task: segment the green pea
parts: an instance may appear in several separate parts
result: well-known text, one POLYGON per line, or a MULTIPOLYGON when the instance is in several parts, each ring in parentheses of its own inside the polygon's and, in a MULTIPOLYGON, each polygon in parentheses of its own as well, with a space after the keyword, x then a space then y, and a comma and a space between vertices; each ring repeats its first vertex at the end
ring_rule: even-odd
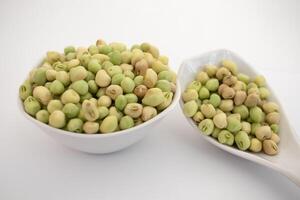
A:
POLYGON ((218 66, 212 65, 206 65, 205 68, 205 70, 208 76, 212 78, 213 77, 215 76, 218 68, 216 67, 218 66))
POLYGON ((70 53, 75 52, 75 47, 73 46, 68 46, 64 48, 64 54, 67 55, 70 53))
POLYGON ((255 135, 255 133, 257 129, 257 128, 261 127, 261 124, 259 123, 251 123, 251 134, 254 135, 255 135))
POLYGON ((260 98, 263 99, 267 99, 270 95, 270 93, 268 89, 264 87, 260 87, 259 90, 260 98))
POLYGON ((141 116, 143 108, 143 106, 141 104, 137 103, 128 103, 125 108, 124 111, 125 114, 133 118, 137 118, 141 116))
POLYGON ((127 77, 125 77, 121 82, 121 84, 120 84, 122 88, 125 93, 132 93, 132 92, 134 89, 135 85, 133 80, 127 77))
POLYGON ((132 54, 132 52, 130 51, 124 51, 122 52, 121 53, 121 63, 127 63, 127 64, 131 62, 132 54))
POLYGON ((58 71, 67 71, 67 65, 64 64, 59 61, 57 62, 56 62, 52 65, 55 70, 58 71))
POLYGON ((102 63, 102 67, 106 72, 108 68, 114 65, 109 61, 105 61, 102 63))
POLYGON ((157 106, 157 110, 160 111, 161 111, 168 107, 172 102, 173 97, 173 93, 171 92, 163 92, 164 100, 162 103, 157 106))
POLYGON ((207 73, 203 71, 199 72, 196 76, 196 80, 200 82, 200 83, 204 85, 205 83, 206 85, 206 83, 209 79, 209 77, 207 73))
POLYGON ((90 45, 88 49, 88 50, 91 55, 98 54, 99 52, 98 47, 95 45, 90 45))
POLYGON ((123 92, 122 86, 121 88, 119 85, 118 85, 110 85, 110 86, 106 88, 106 95, 110 97, 111 99, 115 100, 117 97, 118 96, 124 93, 123 92))
POLYGON ((231 117, 230 119, 228 116, 227 120, 227 124, 228 122, 226 129, 231 132, 235 133, 241 130, 242 127, 241 123, 238 119, 231 117))
POLYGON ((117 51, 114 51, 108 54, 108 55, 110 59, 110 62, 115 65, 120 65, 122 61, 121 53, 117 51))
POLYGON ((127 116, 124 116, 120 119, 119 126, 121 130, 129 129, 130 128, 134 126, 134 121, 130 116, 126 115, 127 116))
POLYGON ((161 71, 158 75, 158 80, 166 80, 170 82, 172 82, 173 76, 172 72, 170 71, 161 71))
POLYGON ((219 113, 217 113, 213 118, 214 125, 218 128, 222 129, 227 127, 227 118, 225 113, 221 112, 219 113))
POLYGON ((73 83, 74 82, 78 80, 84 80, 86 78, 87 74, 87 72, 85 68, 81 66, 77 66, 77 67, 72 68, 69 73, 70 77, 70 79, 73 83))
POLYGON ((82 65, 82 66, 87 67, 89 62, 91 58, 91 55, 88 53, 84 53, 79 59, 82 65))
POLYGON ((113 48, 107 45, 99 45, 98 47, 99 53, 107 55, 111 52, 112 52, 113 49, 111 49, 113 48))
POLYGON ((221 66, 222 66, 228 69, 233 75, 237 75, 237 65, 234 61, 226 59, 224 59, 223 61, 222 59, 221 66))
POLYGON ((214 106, 210 104, 202 104, 200 107, 201 112, 206 118, 210 118, 214 117, 214 116, 216 113, 214 106))
POLYGON ((202 85, 201 82, 197 81, 192 81, 187 87, 187 89, 194 89, 199 92, 200 89, 202 85))
POLYGON ((118 42, 113 42, 108 45, 114 50, 112 51, 115 51, 122 52, 126 50, 126 45, 122 43, 118 42))
POLYGON ((100 130, 102 133, 106 133, 113 132, 118 128, 118 120, 116 116, 112 115, 105 117, 100 126, 100 130))
POLYGON ((89 82, 88 80, 88 91, 93 94, 96 94, 98 90, 98 86, 94 80, 90 80, 89 82))
POLYGON ((207 135, 211 135, 213 132, 214 128, 214 124, 212 120, 210 119, 206 119, 202 120, 199 124, 198 127, 203 134, 207 135))
POLYGON ((93 73, 95 74, 101 69, 103 68, 101 66, 97 59, 91 59, 88 64, 88 70, 93 73))
POLYGON ((94 121, 98 119, 99 118, 99 114, 98 110, 96 106, 92 101, 88 100, 84 100, 82 104, 82 109, 84 112, 84 117, 89 121, 94 121))
POLYGON ((250 77, 247 75, 240 73, 237 75, 238 80, 239 80, 245 83, 246 84, 248 84, 250 81, 250 77))
POLYGON ((260 76, 256 76, 253 81, 254 81, 255 84, 260 87, 264 87, 266 85, 266 81, 264 77, 259 75, 260 76))
POLYGON ((100 98, 101 96, 105 95, 106 89, 107 88, 99 88, 96 94, 96 97, 100 98))
POLYGON ((110 77, 112 77, 116 74, 122 73, 122 68, 121 70, 120 66, 115 65, 107 68, 107 72, 110 77))
POLYGON ((120 73, 119 74, 115 74, 112 78, 111 80, 111 84, 118 85, 120 85, 122 80, 125 78, 125 75, 120 73))
POLYGON ((142 98, 142 102, 145 106, 146 105, 154 107, 157 106, 162 103, 163 103, 164 99, 164 96, 161 90, 162 89, 156 88, 150 88, 152 89, 148 89, 143 99, 142 98))
POLYGON ((277 124, 273 124, 270 126, 272 131, 277 134, 279 131, 279 125, 277 124))
POLYGON ((105 87, 109 86, 109 85, 111 82, 111 78, 107 73, 105 70, 99 70, 96 75, 95 80, 95 81, 99 87, 105 87))
POLYGON ((51 62, 51 64, 60 59, 60 54, 57 52, 53 51, 49 51, 48 50, 46 59, 50 64, 51 62))
POLYGON ((65 104, 62 110, 63 111, 67 118, 73 118, 77 116, 78 116, 80 110, 79 107, 72 103, 68 103, 66 104, 65 104))
POLYGON ((31 95, 32 95, 32 87, 29 81, 28 80, 24 82, 19 88, 19 95, 22 100, 24 100, 31 95))
POLYGON ((244 151, 248 149, 249 148, 251 143, 247 133, 243 131, 239 131, 235 136, 235 142, 239 149, 244 151))
POLYGON ((134 79, 134 82, 136 86, 142 85, 144 81, 144 77, 140 75, 138 77, 137 75, 134 79))
POLYGON ((49 117, 49 125, 56 128, 63 128, 66 124, 66 119, 65 115, 62 111, 58 110, 56 110, 52 112, 49 117))
POLYGON ((49 89, 50 89, 50 92, 55 95, 59 95, 63 93, 65 90, 64 84, 61 82, 57 80, 56 80, 52 82, 49 89))
POLYGON ((187 91, 186 89, 182 95, 182 98, 184 102, 190 101, 193 100, 197 100, 199 96, 197 90, 193 89, 187 89, 187 91))
POLYGON ((57 80, 64 84, 64 86, 68 86, 70 83, 70 78, 68 73, 64 71, 60 71, 56 73, 56 80, 57 80))
POLYGON ((127 104, 127 100, 125 96, 124 95, 120 95, 116 98, 115 103, 116 108, 120 109, 118 110, 123 110, 127 104))
POLYGON ((104 106, 100 106, 99 108, 98 106, 99 118, 100 119, 102 119, 106 117, 107 115, 108 117, 109 112, 108 108, 104 106))
POLYGON ((144 122, 149 120, 156 116, 157 114, 157 110, 153 107, 149 106, 145 106, 143 109, 142 113, 141 118, 144 122))
POLYGON ((138 97, 134 94, 130 94, 132 93, 128 94, 125 94, 126 100, 127 98, 127 103, 137 103, 138 101, 138 97))
POLYGON ((191 117, 196 114, 196 113, 198 110, 198 105, 195 100, 191 100, 191 101, 186 102, 183 107, 183 111, 186 116, 191 117))
POLYGON ((72 85, 72 89, 76 91, 79 95, 84 95, 88 92, 89 86, 88 88, 88 83, 86 81, 82 80, 77 80, 79 81, 75 81, 72 85))
POLYGON ((242 123, 241 121, 242 129, 240 129, 248 134, 252 133, 251 132, 251 124, 248 122, 243 121, 242 123))
POLYGON ((75 119, 71 119, 68 123, 67 126, 67 130, 72 132, 81 133, 82 133, 83 129, 83 122, 82 120, 78 118, 73 118, 75 119))
POLYGON ((48 109, 49 113, 52 113, 56 110, 61 110, 63 107, 63 103, 62 105, 61 101, 57 100, 52 100, 48 103, 47 107, 47 111, 48 109))
POLYGON ((135 74, 131 71, 129 70, 127 70, 123 72, 124 76, 129 78, 133 80, 135 78, 135 74))
POLYGON ((233 113, 237 113, 240 114, 242 120, 243 119, 247 119, 249 115, 249 111, 247 107, 244 105, 239 105, 241 106, 237 106, 233 109, 233 113))
POLYGON ((267 114, 273 112, 277 112, 279 111, 279 107, 276 103, 272 102, 267 102, 265 103, 264 103, 262 107, 265 113, 267 114))
POLYGON ((80 97, 73 89, 69 89, 65 91, 61 96, 61 100, 63 104, 70 103, 79 103, 80 99, 80 97))
POLYGON ((157 76, 156 72, 152 69, 151 70, 150 68, 146 70, 146 73, 144 77, 144 85, 145 85, 149 88, 153 88, 155 85, 157 81, 157 76))
POLYGON ((88 134, 94 134, 98 132, 99 128, 99 123, 97 122, 85 122, 83 125, 83 131, 88 134))
POLYGON ((252 138, 251 140, 251 144, 250 145, 249 150, 253 152, 260 152, 262 149, 262 142, 256 138, 252 138))
POLYGON ((88 92, 85 94, 80 96, 80 102, 81 104, 84 100, 88 100, 92 98, 94 96, 90 93, 88 92))
POLYGON ((158 80, 155 86, 155 87, 159 88, 164 92, 170 92, 171 90, 171 85, 169 81, 165 80, 158 80))
POLYGON ((48 123, 49 119, 49 113, 48 111, 43 109, 44 110, 39 110, 36 114, 35 116, 37 120, 44 123, 48 123))
POLYGON ((159 73, 163 71, 167 71, 169 70, 168 66, 164 64, 160 61, 159 60, 155 60, 152 64, 152 69, 157 73, 159 73))
POLYGON ((234 106, 233 105, 233 101, 230 99, 226 100, 221 100, 221 102, 219 106, 220 109, 224 112, 231 112, 229 111, 233 110, 234 106))
POLYGON ((218 136, 218 140, 221 144, 225 144, 231 146, 232 146, 234 142, 234 135, 228 131, 227 130, 223 130, 219 132, 218 136))
POLYGON ((217 128, 214 128, 212 135, 212 137, 217 138, 218 138, 219 132, 220 134, 221 129, 217 128))
POLYGON ((263 121, 264 120, 264 116, 262 111, 261 108, 260 108, 256 106, 257 107, 250 108, 250 112, 249 112, 251 120, 256 123, 259 123, 263 121))
POLYGON ((220 105, 221 101, 221 98, 218 94, 214 93, 210 95, 209 103, 211 104, 216 108, 220 105))
POLYGON ((111 103, 112 105, 112 100, 109 96, 105 95, 101 96, 98 100, 98 106, 101 106, 110 107, 111 103))
POLYGON ((210 94, 209 90, 205 87, 201 87, 199 91, 199 97, 201 100, 209 98, 210 94))
POLYGON ((56 78, 56 73, 58 72, 52 69, 48 69, 50 70, 46 70, 46 79, 49 81, 54 81, 56 78))
POLYGON ((206 82, 205 86, 208 90, 213 92, 217 90, 219 86, 219 81, 217 79, 213 78, 211 79, 210 79, 206 82))
POLYGON ((35 116, 37 112, 41 109, 41 105, 40 104, 34 97, 30 96, 29 96, 25 99, 24 104, 24 108, 27 113, 33 116, 35 116))
POLYGON ((37 68, 34 73, 33 76, 33 83, 37 84, 38 85, 43 85, 45 84, 47 80, 46 75, 46 70, 42 68, 37 68))

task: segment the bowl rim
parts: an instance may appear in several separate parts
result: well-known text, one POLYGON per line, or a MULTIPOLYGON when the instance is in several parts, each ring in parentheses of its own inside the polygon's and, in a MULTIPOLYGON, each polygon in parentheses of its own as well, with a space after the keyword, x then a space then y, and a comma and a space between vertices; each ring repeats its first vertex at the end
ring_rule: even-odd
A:
POLYGON ((149 120, 131 128, 114 132, 106 133, 89 134, 83 133, 78 133, 52 127, 48 124, 43 123, 37 120, 37 119, 25 112, 23 105, 23 103, 18 94, 17 97, 17 103, 20 111, 23 115, 24 116, 33 123, 35 123, 42 127, 50 130, 53 132, 57 132, 58 134, 62 134, 67 136, 71 136, 81 138, 98 138, 113 137, 123 135, 130 133, 147 126, 156 121, 167 115, 171 110, 173 110, 178 103, 180 99, 181 95, 181 88, 178 78, 176 81, 176 90, 171 104, 165 109, 156 116, 149 120))

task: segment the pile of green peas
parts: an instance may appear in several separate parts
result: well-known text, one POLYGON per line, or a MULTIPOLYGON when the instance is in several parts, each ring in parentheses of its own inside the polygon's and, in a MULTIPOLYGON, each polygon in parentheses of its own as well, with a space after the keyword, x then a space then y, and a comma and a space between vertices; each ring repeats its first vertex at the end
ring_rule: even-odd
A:
POLYGON ((71 132, 92 134, 99 133, 108 133, 131 128, 151 119, 169 106, 172 102, 176 87, 176 74, 169 69, 167 57, 160 55, 159 50, 154 46, 148 43, 133 45, 129 50, 124 43, 114 42, 107 44, 104 40, 98 39, 95 45, 92 45, 87 48, 69 46, 64 49, 64 53, 60 53, 55 51, 49 51, 42 63, 31 71, 28 78, 19 88, 19 96, 23 102, 24 110, 30 115, 40 121, 53 127, 63 129, 71 132))
POLYGON ((238 72, 237 64, 231 60, 222 60, 218 66, 214 65, 206 65, 203 70, 197 74, 195 80, 190 83, 182 94, 182 98, 184 102, 183 110, 185 115, 192 118, 198 125, 198 127, 203 134, 212 136, 217 139, 220 143, 231 146, 234 146, 243 151, 249 150, 252 152, 263 152, 269 155, 275 155, 280 151, 277 145, 280 141, 279 132, 279 119, 280 121, 279 107, 276 103, 268 101, 271 92, 266 88, 266 82, 264 76, 257 76, 252 79, 247 75, 238 72))

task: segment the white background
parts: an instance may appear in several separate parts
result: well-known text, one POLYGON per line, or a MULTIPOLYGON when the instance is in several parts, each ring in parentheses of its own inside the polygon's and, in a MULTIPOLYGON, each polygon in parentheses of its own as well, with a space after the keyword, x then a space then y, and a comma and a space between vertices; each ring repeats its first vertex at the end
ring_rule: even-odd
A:
POLYGON ((300 41, 300 2, 295 0, 285 1, 188 1, 117 1, 113 0, 93 1, 16 1, 0 0, 0 88, 1 93, 0 116, 0 200, 70 199, 74 200, 81 199, 89 200, 100 199, 161 200, 172 199, 287 199, 292 200, 300 199, 300 189, 286 178, 271 170, 221 151, 202 140, 192 129, 184 119, 178 107, 165 118, 143 141, 123 151, 107 155, 88 155, 68 149, 58 144, 21 116, 16 106, 17 94, 19 85, 29 71, 47 50, 62 50, 66 45, 87 46, 100 37, 108 41, 122 41, 130 45, 146 41, 153 43, 160 48, 162 53, 169 56, 172 68, 177 70, 182 60, 207 51, 219 48, 227 48, 238 53, 264 74, 281 101, 295 130, 300 128, 299 119, 300 41))

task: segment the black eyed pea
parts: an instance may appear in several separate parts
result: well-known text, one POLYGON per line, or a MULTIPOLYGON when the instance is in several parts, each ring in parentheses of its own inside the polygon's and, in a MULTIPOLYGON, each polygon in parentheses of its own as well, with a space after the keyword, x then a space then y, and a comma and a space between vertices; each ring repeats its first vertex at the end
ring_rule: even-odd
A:
POLYGON ((279 149, 276 143, 272 140, 264 140, 263 143, 263 150, 266 154, 270 155, 274 155, 278 154, 279 150, 279 149))
POLYGON ((136 96, 140 98, 143 98, 147 92, 148 90, 148 88, 144 85, 137 85, 139 86, 135 87, 134 91, 133 91, 136 96))

